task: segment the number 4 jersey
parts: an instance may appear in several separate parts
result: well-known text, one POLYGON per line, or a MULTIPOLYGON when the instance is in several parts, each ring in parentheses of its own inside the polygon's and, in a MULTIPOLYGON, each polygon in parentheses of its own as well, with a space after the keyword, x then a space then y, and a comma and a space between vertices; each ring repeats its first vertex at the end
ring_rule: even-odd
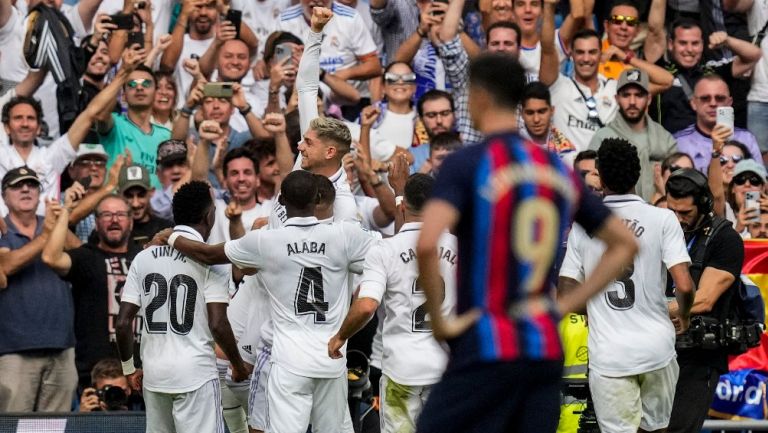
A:
MULTIPOLYGON (((587 307, 589 322, 589 368, 604 376, 619 377, 644 373, 665 367, 675 356, 675 329, 669 317, 665 292, 668 269, 678 264, 690 262, 680 224, 671 211, 650 206, 636 195, 612 195, 605 198, 604 204, 624 221, 629 229, 634 233, 640 248, 631 268, 620 279, 609 284, 604 290, 589 301, 587 307)), ((574 226, 569 235, 566 255, 560 271, 561 276, 583 281, 586 275, 600 271, 595 268, 604 250, 604 245, 601 241, 588 237, 580 227, 574 226)))
MULTIPOLYGON (((140 314, 144 319, 144 329, 141 344, 141 354, 144 370, 143 386, 151 392, 180 393, 196 390, 206 382, 218 377, 215 358, 213 338, 209 328, 206 303, 228 303, 228 286, 229 276, 218 268, 201 265, 169 246, 154 246, 146 249, 137 255, 130 267, 121 300, 140 306, 140 314)), ((176 226, 174 230, 189 239, 204 242, 202 236, 192 228, 185 226, 176 226)))
POLYGON ((321 224, 313 217, 287 219, 284 227, 272 230, 254 230, 239 239, 225 243, 225 253, 233 264, 241 268, 258 270, 256 277, 260 279, 270 296, 271 314, 274 330, 272 360, 293 374, 313 378, 336 378, 346 373, 345 359, 331 359, 327 353, 327 343, 338 330, 349 308, 351 296, 348 286, 349 271, 362 273, 362 264, 369 247, 376 239, 373 234, 352 223, 321 224))
MULTIPOLYGON (((399 384, 415 386, 430 385, 439 382, 448 360, 448 352, 432 336, 430 319, 426 312, 425 295, 415 282, 419 274, 415 251, 422 223, 406 223, 394 237, 383 240, 372 247, 366 258, 359 296, 375 299, 386 308, 383 329, 383 347, 382 372, 399 384)), ((443 315, 449 315, 455 306, 455 297, 457 254, 457 241, 455 236, 445 233, 440 239, 438 245, 440 272, 445 284, 445 298, 442 305, 443 315)))

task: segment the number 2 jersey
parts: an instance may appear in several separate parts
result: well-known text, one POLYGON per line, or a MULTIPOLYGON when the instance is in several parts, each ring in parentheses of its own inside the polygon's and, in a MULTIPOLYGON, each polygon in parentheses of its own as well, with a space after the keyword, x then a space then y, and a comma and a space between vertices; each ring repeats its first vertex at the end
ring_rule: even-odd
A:
MULTIPOLYGON (((415 250, 422 223, 405 223, 395 236, 381 241, 372 246, 366 257, 359 295, 377 300, 385 309, 382 338, 383 346, 382 372, 398 384, 416 386, 430 385, 439 382, 448 360, 448 351, 433 338, 431 322, 426 312, 425 295, 415 282, 419 274, 415 250)), ((442 304, 442 313, 446 316, 452 312, 455 302, 455 273, 458 262, 456 237, 446 232, 441 237, 438 243, 440 273, 445 283, 445 298, 442 304)))
MULTIPOLYGON (((229 275, 221 272, 221 268, 211 267, 200 264, 169 246, 154 246, 141 251, 132 262, 124 287, 121 302, 128 302, 139 306, 144 325, 141 347, 141 355, 144 371, 143 386, 150 391, 169 393, 183 393, 195 390, 210 380, 218 378, 213 338, 208 323, 206 303, 229 303, 228 291, 229 275)), ((204 243, 202 236, 191 227, 177 226, 173 229, 184 237, 204 243)))
MULTIPOLYGON (((639 245, 639 253, 635 258, 632 267, 618 280, 611 283, 599 294, 590 299, 587 304, 588 328, 589 368, 604 376, 619 377, 645 373, 665 367, 675 356, 675 329, 669 317, 666 296, 667 269, 681 263, 690 263, 681 226, 672 212, 649 205, 636 195, 612 195, 605 198, 604 203, 620 218, 634 234, 639 245)), ((599 272, 596 266, 605 248, 603 243, 586 235, 580 227, 574 227, 569 235, 566 255, 560 271, 561 276, 581 281, 593 272, 599 272)))
POLYGON ((337 378, 346 372, 345 359, 331 359, 327 353, 327 343, 339 329, 349 309, 351 297, 348 285, 349 271, 362 272, 362 264, 369 247, 376 239, 373 234, 352 223, 322 224, 314 217, 288 218, 284 227, 272 230, 254 230, 239 239, 225 243, 225 253, 234 266, 259 270, 254 276, 260 279, 270 296, 271 316, 274 334, 273 339, 272 360, 295 375, 314 378, 337 378))

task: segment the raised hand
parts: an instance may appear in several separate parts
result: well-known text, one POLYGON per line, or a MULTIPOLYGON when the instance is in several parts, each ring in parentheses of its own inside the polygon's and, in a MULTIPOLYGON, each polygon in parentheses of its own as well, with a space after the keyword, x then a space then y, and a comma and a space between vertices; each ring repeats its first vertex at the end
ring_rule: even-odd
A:
POLYGON ((217 26, 216 33, 216 39, 221 43, 226 41, 235 39, 237 35, 237 29, 230 21, 224 20, 217 26))
POLYGON ((85 189, 79 182, 75 181, 64 193, 64 208, 70 211, 76 207, 79 203, 82 198, 85 194, 85 189))
POLYGON ((287 128, 286 124, 285 117, 282 113, 267 113, 264 117, 263 122, 264 128, 274 136, 280 134, 285 133, 287 128))
POLYGON ((380 108, 374 105, 371 105, 364 108, 361 113, 360 118, 361 127, 371 128, 376 121, 381 113, 380 108))
POLYGON ((321 33, 328 22, 329 22, 333 15, 331 9, 322 7, 314 7, 311 19, 311 30, 315 33, 321 33))
POLYGON ((197 107, 204 98, 204 87, 207 81, 203 80, 198 80, 196 86, 190 90, 187 100, 185 103, 185 107, 191 110, 197 107))
POLYGON ((125 49, 122 56, 122 69, 127 73, 129 73, 136 69, 137 66, 145 61, 147 57, 147 53, 145 49, 140 47, 137 43, 132 46, 125 49))
POLYGON ((198 131, 201 138, 210 142, 216 141, 222 137, 224 133, 219 123, 215 121, 210 120, 206 120, 201 123, 198 131))
POLYGON ((718 31, 713 33, 709 37, 709 49, 712 50, 723 47, 726 43, 728 38, 728 34, 724 31, 718 31))
POLYGON ((242 217, 243 210, 239 203, 235 200, 231 200, 225 209, 225 216, 230 220, 238 219, 242 217))

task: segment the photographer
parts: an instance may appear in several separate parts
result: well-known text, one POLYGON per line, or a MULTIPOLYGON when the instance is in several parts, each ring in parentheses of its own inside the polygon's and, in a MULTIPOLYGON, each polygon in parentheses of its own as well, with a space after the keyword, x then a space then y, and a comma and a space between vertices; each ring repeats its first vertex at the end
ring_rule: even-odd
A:
MULTIPOLYGON (((672 174, 666 184, 666 197, 669 209, 675 213, 683 229, 692 262, 690 269, 691 275, 697 287, 694 303, 691 312, 691 326, 688 333, 680 336, 677 346, 678 362, 680 369, 668 433, 700 431, 712 401, 719 376, 727 371, 727 361, 730 341, 725 337, 725 323, 731 312, 737 291, 744 254, 743 242, 729 222, 713 215, 713 200, 705 176, 693 169, 679 169, 672 174)), ((670 305, 670 314, 674 314, 678 307, 673 301, 670 305)))
POLYGON ((111 411, 122 410, 133 410, 135 406, 140 406, 136 398, 132 398, 131 389, 126 378, 123 374, 121 364, 116 358, 105 358, 96 363, 91 372, 91 379, 92 387, 85 388, 80 399, 80 403, 79 412, 111 411))

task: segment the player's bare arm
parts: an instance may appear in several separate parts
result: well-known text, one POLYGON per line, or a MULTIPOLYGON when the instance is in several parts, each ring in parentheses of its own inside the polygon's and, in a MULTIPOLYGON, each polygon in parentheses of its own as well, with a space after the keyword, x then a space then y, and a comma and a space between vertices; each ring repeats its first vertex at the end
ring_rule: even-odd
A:
POLYGON ((134 319, 140 308, 138 305, 126 302, 121 302, 117 320, 115 326, 116 338, 120 359, 123 364, 123 371, 127 378, 132 390, 140 391, 142 387, 142 373, 141 369, 134 369, 133 350, 134 340, 133 323, 134 319))
POLYGON ((681 263, 669 268, 669 272, 675 284, 675 294, 678 307, 673 318, 673 323, 678 334, 681 334, 687 330, 689 325, 690 315, 695 296, 695 286, 689 271, 689 267, 687 263, 681 263))
POLYGON ((365 297, 363 298, 357 298, 352 305, 348 314, 337 333, 331 339, 328 344, 328 355, 335 360, 344 357, 340 349, 346 342, 350 338, 362 329, 374 315, 379 305, 377 301, 371 298, 365 297))
POLYGON ((417 253, 419 269, 419 285, 425 292, 427 309, 432 321, 432 330, 436 339, 443 340, 459 336, 472 326, 481 316, 481 310, 474 309, 449 319, 442 316, 441 308, 444 298, 444 282, 440 274, 439 262, 437 246, 440 236, 447 230, 452 230, 458 221, 459 211, 447 202, 442 200, 432 200, 426 204, 423 214, 423 223, 417 247, 417 253))
POLYGON ((224 247, 224 243, 214 245, 210 245, 178 236, 172 233, 168 239, 168 245, 181 252, 187 256, 200 263, 208 265, 223 264, 229 264, 230 262, 225 253, 224 247))
POLYGON ((248 372, 237 348, 237 344, 232 330, 226 314, 227 307, 227 303, 218 303, 210 302, 206 304, 209 320, 209 327, 216 343, 226 355, 230 362, 232 367, 232 380, 236 382, 242 381, 248 378, 248 372))

